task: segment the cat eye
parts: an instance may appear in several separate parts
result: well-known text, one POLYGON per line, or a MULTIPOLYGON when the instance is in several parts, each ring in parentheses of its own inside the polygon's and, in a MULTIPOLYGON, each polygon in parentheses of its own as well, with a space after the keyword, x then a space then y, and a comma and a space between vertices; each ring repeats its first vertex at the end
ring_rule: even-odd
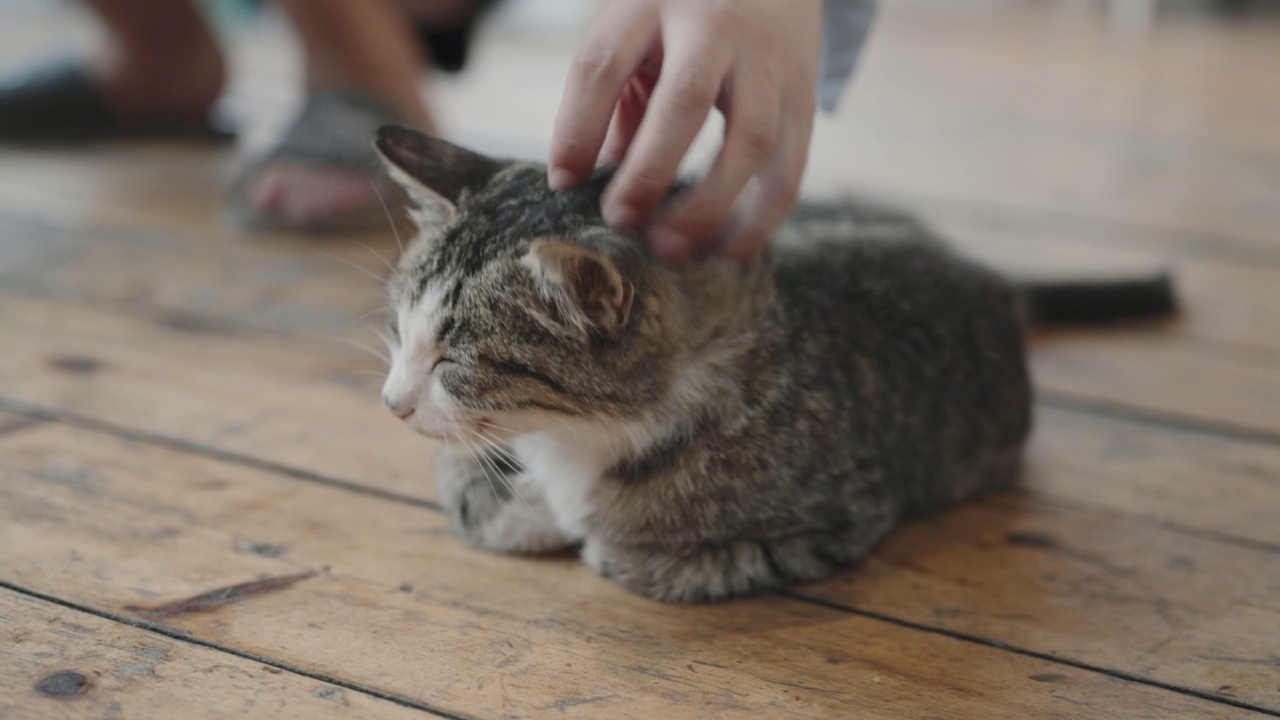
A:
POLYGON ((432 365, 430 371, 433 374, 439 366, 445 363, 456 364, 454 360, 446 357, 439 357, 432 365))
POLYGON ((393 318, 389 324, 389 333, 396 343, 401 343, 401 338, 398 326, 398 320, 393 318))

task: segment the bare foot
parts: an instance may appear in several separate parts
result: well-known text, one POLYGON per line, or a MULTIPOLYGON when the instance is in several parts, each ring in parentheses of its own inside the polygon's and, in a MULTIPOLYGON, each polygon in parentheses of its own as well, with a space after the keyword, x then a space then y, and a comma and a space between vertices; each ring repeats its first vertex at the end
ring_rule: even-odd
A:
POLYGON ((276 217, 295 224, 326 221, 346 216, 358 215, 380 206, 381 202, 374 184, 367 174, 354 171, 331 168, 281 158, 263 167, 247 191, 245 201, 254 212, 260 215, 276 217))
MULTIPOLYGON (((428 65, 411 19, 403 7, 391 2, 351 2, 347 0, 275 0, 288 13, 305 50, 308 88, 341 89, 374 100, 392 111, 403 122, 429 132, 435 129, 417 84, 428 65)), ((327 166, 322 157, 312 161, 282 157, 265 164, 247 186, 243 200, 248 209, 257 216, 274 218, 299 227, 362 214, 381 207, 377 190, 367 173, 339 161, 327 166)), ((371 137, 341 137, 333 143, 368 151, 372 161, 371 137)))

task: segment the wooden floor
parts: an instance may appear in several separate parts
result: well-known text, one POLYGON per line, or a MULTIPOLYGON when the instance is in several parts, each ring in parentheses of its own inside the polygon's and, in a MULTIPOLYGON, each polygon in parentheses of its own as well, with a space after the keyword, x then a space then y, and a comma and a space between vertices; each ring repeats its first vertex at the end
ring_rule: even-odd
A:
MULTIPOLYGON (((789 593, 713 607, 664 606, 636 597, 569 560, 516 560, 471 550, 449 536, 428 469, 433 447, 408 433, 378 405, 378 364, 353 345, 373 342, 364 315, 380 301, 375 275, 396 247, 390 232, 319 239, 241 235, 219 221, 220 198, 236 164, 233 152, 162 146, 37 152, 0 149, 0 717, 536 718, 1244 718, 1280 715, 1280 17, 1242 21, 1174 12, 1146 30, 1108 22, 1096 2, 957 2, 888 2, 855 89, 838 116, 820 121, 807 189, 817 194, 857 189, 914 206, 981 258, 1030 274, 1174 268, 1186 311, 1176 323, 1037 338, 1034 367, 1041 400, 1028 473, 1020 490, 906 526, 861 568, 789 593)), ((534 32, 511 17, 491 25, 469 76, 434 87, 453 135, 494 150, 541 153, 577 22, 571 14, 534 32)), ((284 118, 298 68, 279 25, 265 24, 238 33, 236 103, 254 122, 250 146, 284 118)), ((0 69, 52 47, 63 31, 84 35, 83 21, 33 1, 0 17, 0 69)))

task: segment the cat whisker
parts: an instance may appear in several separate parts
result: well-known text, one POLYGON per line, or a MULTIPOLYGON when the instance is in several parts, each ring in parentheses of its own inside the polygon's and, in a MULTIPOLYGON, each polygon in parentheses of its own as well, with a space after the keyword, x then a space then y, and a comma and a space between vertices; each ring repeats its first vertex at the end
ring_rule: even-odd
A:
POLYGON ((372 186, 391 228, 396 241, 399 252, 402 256, 404 252, 404 245, 394 218, 391 213, 380 188, 378 183, 371 173, 366 171, 366 176, 369 180, 372 186))
POLYGON ((343 342, 348 345, 357 349, 363 350, 372 356, 382 361, 386 366, 390 367, 392 363, 389 356, 358 340, 350 339, 344 339, 343 342))
POLYGON ((492 422, 487 420, 478 420, 477 424, 490 429, 509 434, 513 436, 521 434, 512 429, 492 422))
MULTIPOLYGON (((501 472, 493 458, 486 455, 486 459, 498 474, 499 479, 508 490, 527 507, 531 507, 529 503, 518 490, 514 482, 507 480, 507 473, 501 472)), ((484 443, 502 458, 512 461, 519 465, 518 460, 513 457, 507 449, 477 431, 473 431, 473 435, 484 443)))
POLYGON ((367 326, 369 330, 383 342, 389 352, 393 352, 398 346, 387 332, 376 326, 367 326))
POLYGON ((392 264, 366 243, 362 242, 357 242, 361 247, 366 250, 376 258, 377 258, 379 262, 387 268, 389 272, 393 273, 397 270, 392 264))
POLYGON ((387 307, 380 307, 369 311, 356 318, 354 322, 362 323, 366 321, 370 318, 378 314, 390 314, 393 312, 391 308, 387 307))
POLYGON ((304 330, 297 332, 299 336, 331 344, 354 348, 362 351, 378 359, 389 368, 391 363, 389 356, 356 339, 335 336, 317 332, 304 330))
POLYGON ((506 481, 502 472, 488 456, 488 452, 484 447, 468 443, 465 438, 459 436, 459 440, 463 443, 474 462, 478 465, 496 497, 499 493, 496 481, 519 497, 512 486, 506 481))
POLYGON ((481 461, 485 462, 494 473, 502 487, 506 488, 526 506, 529 504, 516 488, 515 484, 507 479, 507 474, 498 466, 498 462, 490 454, 489 447, 492 447, 492 443, 485 441, 485 438, 480 438, 488 447, 481 446, 481 461))
POLYGON ((491 433, 487 433, 483 430, 476 431, 481 438, 485 439, 497 454, 503 459, 518 467, 523 467, 523 464, 511 449, 499 438, 491 433))
POLYGON ((344 264, 356 269, 366 275, 374 279, 380 288, 385 283, 385 279, 362 265, 346 258, 327 252, 318 250, 314 250, 315 253, 321 256, 344 264))
POLYGON ((345 376, 371 376, 381 378, 385 378, 387 373, 385 371, 371 370, 352 370, 348 371, 343 371, 341 374, 345 376))

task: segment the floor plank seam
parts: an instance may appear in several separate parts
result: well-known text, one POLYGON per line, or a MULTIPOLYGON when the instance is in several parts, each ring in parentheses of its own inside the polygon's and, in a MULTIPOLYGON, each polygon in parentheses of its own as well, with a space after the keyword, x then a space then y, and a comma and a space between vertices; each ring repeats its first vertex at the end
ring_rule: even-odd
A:
POLYGON ((1121 420, 1157 428, 1187 432, 1248 443, 1280 447, 1280 431, 1242 426, 1215 420, 1190 417, 1173 413, 1114 403, 1060 391, 1036 389, 1036 404, 1059 410, 1064 410, 1090 416, 1121 420))
POLYGON ((1101 515, 1128 520, 1136 519, 1146 524, 1184 535, 1253 551, 1280 554, 1280 544, 1266 541, 1232 535, 1220 531, 1189 526, 1175 521, 1135 514, 1054 494, 1046 491, 1016 487, 1009 490, 1012 496, 1035 502, 1039 502, 1058 509, 1064 509, 1094 515, 1101 515))
POLYGON ((332 353, 335 342, 342 344, 340 339, 323 337, 311 331, 272 326, 214 314, 174 308, 167 308, 145 301, 141 302, 108 298, 70 297, 66 295, 0 272, 0 293, 31 299, 66 302, 130 319, 153 323, 166 329, 189 334, 197 332, 242 340, 264 340, 276 341, 282 338, 332 353))
POLYGON ((1254 712, 1271 717, 1280 717, 1280 711, 1253 705, 1207 692, 1163 682, 1125 672, 1020 647, 999 641, 928 625, 846 605, 840 603, 806 595, 800 592, 783 590, 775 593, 780 596, 833 610, 839 611, 904 628, 943 636, 1089 672, 1101 674, 1117 679, 1254 712))
MULTIPOLYGON (((928 216, 937 213, 956 213, 971 221, 1010 227, 1030 233, 1044 232, 1049 226, 1062 225, 1084 229, 1070 239, 1089 245, 1114 247, 1118 239, 1127 247, 1139 247, 1202 258, 1209 258, 1258 266, 1280 267, 1280 254, 1269 252, 1261 241, 1251 238, 1164 226, 1130 219, 1107 217, 1050 207, 1029 207, 907 190, 899 188, 864 185, 836 192, 815 192, 804 199, 817 201, 854 195, 878 200, 928 216)), ((48 232, 88 234, 89 230, 51 221, 10 208, 0 208, 0 220, 48 232)), ((147 232, 137 228, 125 227, 108 227, 106 232, 133 234, 147 232)), ((212 242, 222 239, 218 233, 201 233, 212 242)), ((184 226, 180 231, 190 234, 192 229, 184 226)))
MULTIPOLYGON (((1112 419, 1117 419, 1152 427, 1185 431, 1250 443, 1280 446, 1280 431, 1233 424, 1225 422, 1176 414, 1133 405, 1119 404, 1062 391, 1036 387, 1036 405, 1112 419)), ((169 315, 206 319, 217 326, 220 331, 242 337, 270 335, 273 339, 284 335, 295 341, 311 343, 318 342, 316 337, 307 333, 291 332, 230 320, 216 316, 184 312, 174 312, 169 315)), ((148 305, 109 303, 106 307, 127 317, 172 325, 172 322, 166 322, 165 311, 148 305)), ((62 297, 19 289, 18 294, 42 299, 62 297)), ((39 414, 51 411, 39 410, 29 414, 39 414)), ((92 306, 101 309, 103 304, 99 303, 92 306)), ((11 400, 0 398, 0 404, 11 400)))
MULTIPOLYGON (((0 396, 0 410, 51 422, 57 422, 127 440, 151 444, 184 453, 232 463, 370 497, 440 512, 445 512, 438 503, 413 496, 377 489, 352 481, 324 475, 244 454, 225 450, 190 441, 126 427, 74 413, 50 409, 0 396)), ((1210 530, 1195 528, 1168 521, 1090 505, 1044 493, 1038 495, 1022 492, 1015 488, 1012 494, 1027 499, 1051 499, 1057 507, 1124 518, 1198 538, 1255 551, 1280 553, 1280 545, 1210 530)), ((1057 409, 1089 415, 1098 414, 1088 410, 1066 405, 1050 405, 1057 409)))
POLYGON ((1056 208, 1031 208, 888 188, 865 187, 858 190, 873 198, 882 198, 895 205, 915 210, 927 219, 933 214, 956 213, 971 221, 1005 226, 1031 233, 1043 232, 1057 224, 1086 229, 1072 237, 1073 241, 1096 246, 1114 247, 1119 237, 1124 246, 1167 251, 1171 259, 1179 255, 1267 267, 1280 267, 1280 254, 1268 251, 1263 241, 1243 237, 1154 225, 1138 221, 1103 217, 1056 208))
POLYGON ((379 690, 336 677, 304 669, 284 662, 229 646, 199 638, 179 629, 87 606, 34 590, 0 579, 0 588, 65 608, 153 633, 181 642, 221 652, 297 675, 423 712, 448 720, 472 720, 471 718, 436 708, 409 697, 379 690))
POLYGON ((184 453, 232 463, 366 496, 441 512, 441 506, 429 500, 378 489, 354 482, 317 473, 243 454, 212 447, 195 442, 126 427, 73 413, 45 408, 0 396, 0 410, 52 422, 57 422, 83 429, 98 432, 127 440, 149 444, 184 453))
MULTIPOLYGON (((130 440, 158 445, 182 452, 234 463, 384 500, 409 504, 438 512, 444 512, 438 504, 417 498, 378 490, 352 482, 297 469, 292 467, 153 433, 137 431, 110 423, 65 412, 52 410, 0 397, 0 409, 53 422, 60 422, 130 440)), ((788 591, 780 591, 778 596, 920 631, 940 635, 1115 678, 1280 718, 1280 712, 1217 696, 1207 692, 1169 684, 1116 670, 1023 648, 998 641, 949 630, 788 591)), ((128 622, 164 633, 165 628, 111 613, 86 608, 50 597, 41 598, 76 609, 128 622)), ((1268 551, 1277 549, 1269 545, 1216 533, 1192 531, 1194 535, 1235 545, 1244 545, 1268 551)), ((38 593, 0 581, 0 586, 37 597, 38 593)), ((1148 519, 1143 520, 1181 530, 1178 526, 1148 519)), ((175 637, 192 639, 178 632, 175 637)))

